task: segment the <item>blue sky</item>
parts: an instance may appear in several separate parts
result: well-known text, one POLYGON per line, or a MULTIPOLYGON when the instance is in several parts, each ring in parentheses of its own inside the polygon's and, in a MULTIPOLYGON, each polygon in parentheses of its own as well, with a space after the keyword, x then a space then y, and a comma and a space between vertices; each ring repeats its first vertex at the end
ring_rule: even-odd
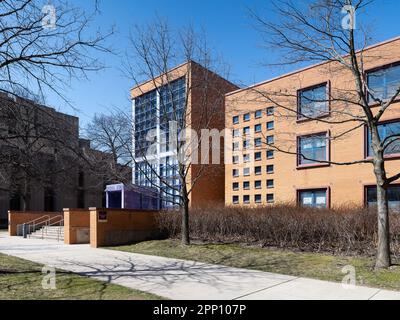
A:
MULTIPOLYGON (((180 27, 191 23, 196 27, 205 29, 209 41, 213 49, 223 56, 224 60, 230 65, 231 81, 248 85, 272 78, 283 71, 275 69, 270 69, 261 66, 261 62, 267 60, 271 63, 277 56, 273 53, 269 53, 260 48, 260 37, 254 29, 247 13, 247 7, 257 8, 266 14, 272 14, 270 1, 266 0, 246 1, 242 0, 100 0, 101 15, 96 18, 93 26, 100 26, 106 30, 112 25, 116 25, 117 33, 109 40, 109 44, 121 54, 114 56, 101 57, 108 68, 97 73, 89 73, 89 80, 74 80, 65 94, 73 103, 77 110, 72 109, 50 93, 46 102, 57 109, 80 117, 82 127, 96 113, 104 113, 114 106, 130 108, 129 95, 129 89, 133 83, 123 75, 120 69, 122 53, 127 49, 127 37, 131 28, 136 24, 140 25, 154 20, 155 15, 161 16, 169 21, 173 27, 180 27)), ((400 11, 400 2, 396 0, 376 0, 376 3, 369 8, 367 17, 368 21, 373 27, 373 38, 377 42, 392 38, 400 35, 398 15, 400 11)), ((85 8, 92 8, 92 0, 72 0, 76 5, 85 8)))

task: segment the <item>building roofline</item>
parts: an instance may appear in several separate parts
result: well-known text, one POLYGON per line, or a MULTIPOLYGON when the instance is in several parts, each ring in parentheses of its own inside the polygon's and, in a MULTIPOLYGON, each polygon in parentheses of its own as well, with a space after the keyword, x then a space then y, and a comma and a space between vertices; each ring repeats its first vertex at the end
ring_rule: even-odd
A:
MULTIPOLYGON (((332 61, 323 61, 318 63, 307 66, 284 74, 255 84, 251 85, 247 87, 236 90, 225 94, 225 96, 228 96, 236 94, 249 89, 255 88, 259 86, 264 85, 269 83, 286 77, 291 76, 298 73, 303 72, 308 70, 331 62, 332 61)), ((368 46, 363 49, 357 50, 356 53, 358 53, 362 51, 368 50, 400 40, 400 36, 399 36, 368 46)), ((346 57, 349 55, 345 55, 342 57, 346 57)))

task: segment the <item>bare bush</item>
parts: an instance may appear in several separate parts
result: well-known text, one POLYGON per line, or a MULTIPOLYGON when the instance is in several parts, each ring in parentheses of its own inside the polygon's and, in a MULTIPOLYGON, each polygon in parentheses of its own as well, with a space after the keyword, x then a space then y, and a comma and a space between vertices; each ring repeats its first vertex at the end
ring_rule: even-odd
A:
MULTIPOLYGON (((193 209, 191 214, 190 231, 194 239, 206 242, 219 243, 233 243, 256 244, 266 247, 284 248, 315 252, 328 252, 337 254, 356 255, 372 255, 376 253, 377 231, 376 215, 374 209, 344 207, 333 209, 300 208, 293 205, 277 205, 272 207, 256 208, 232 208, 217 207, 198 209, 193 209)), ((169 238, 179 238, 181 222, 179 213, 169 211, 161 214, 159 223, 162 233, 169 238)), ((392 236, 392 247, 395 255, 399 250, 400 222, 400 216, 394 214, 391 220, 392 236)))

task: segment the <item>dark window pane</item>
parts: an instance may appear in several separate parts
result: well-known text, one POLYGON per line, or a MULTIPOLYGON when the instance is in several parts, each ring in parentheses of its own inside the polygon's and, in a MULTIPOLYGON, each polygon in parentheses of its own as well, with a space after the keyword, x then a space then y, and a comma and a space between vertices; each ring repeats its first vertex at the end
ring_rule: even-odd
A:
POLYGON ((318 117, 327 113, 328 113, 328 104, 327 89, 326 84, 320 86, 309 89, 306 89, 299 92, 299 117, 308 117, 312 118, 314 117, 318 117))

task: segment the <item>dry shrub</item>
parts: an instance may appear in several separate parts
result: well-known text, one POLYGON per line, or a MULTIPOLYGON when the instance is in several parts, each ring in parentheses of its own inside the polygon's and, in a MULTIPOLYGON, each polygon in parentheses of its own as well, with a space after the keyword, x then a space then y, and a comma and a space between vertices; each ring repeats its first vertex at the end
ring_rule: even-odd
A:
MULTIPOLYGON (((261 208, 238 208, 217 207, 197 209, 192 209, 190 213, 190 232, 192 239, 215 243, 234 243, 257 244, 264 246, 293 249, 305 251, 336 253, 354 255, 371 255, 375 253, 377 234, 377 225, 376 210, 363 208, 345 207, 330 209, 303 208, 292 205, 278 205, 261 208)), ((180 238, 181 217, 179 212, 169 211, 160 215, 159 223, 162 233, 169 238, 180 238)), ((400 215, 391 215, 392 249, 394 253, 399 252, 400 220, 400 215)))

